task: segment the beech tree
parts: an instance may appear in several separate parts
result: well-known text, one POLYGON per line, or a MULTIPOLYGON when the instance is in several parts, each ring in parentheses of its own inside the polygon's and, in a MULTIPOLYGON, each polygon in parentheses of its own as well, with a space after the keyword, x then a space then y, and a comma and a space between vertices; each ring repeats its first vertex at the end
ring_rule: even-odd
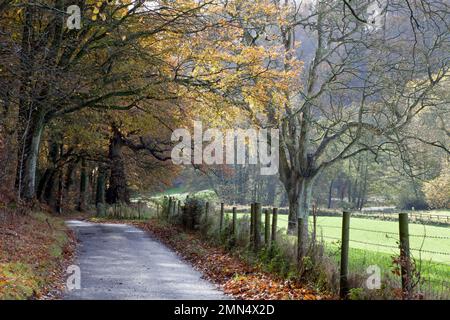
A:
POLYGON ((150 6, 144 1, 121 1, 117 2, 101 1, 66 1, 58 0, 39 3, 12 1, 2 6, 2 15, 6 20, 4 41, 8 50, 5 54, 12 63, 4 65, 6 76, 16 75, 16 83, 1 88, 14 94, 7 99, 18 106, 17 137, 18 162, 16 180, 16 187, 19 198, 34 199, 36 184, 36 170, 42 135, 48 123, 53 119, 85 109, 127 110, 157 98, 163 85, 171 80, 167 70, 171 66, 162 60, 165 50, 157 40, 159 34, 170 33, 195 32, 200 26, 195 23, 195 12, 206 4, 195 2, 180 2, 167 5, 150 6), (66 26, 66 6, 76 4, 81 8, 82 26, 80 30, 69 30, 66 26), (17 91, 11 89, 11 85, 17 85, 17 91))
MULTIPOLYGON (((56 0, 37 3, 10 1, 1 7, 2 21, 2 65, 2 112, 16 113, 15 130, 11 135, 16 137, 17 166, 16 173, 16 192, 19 199, 29 201, 35 198, 37 189, 40 200, 55 203, 48 191, 56 189, 53 184, 55 175, 62 176, 60 165, 67 166, 68 173, 66 184, 70 184, 72 171, 81 167, 78 209, 83 209, 87 166, 95 171, 98 166, 92 166, 91 152, 72 147, 84 142, 63 135, 59 138, 49 132, 49 147, 42 158, 42 138, 60 118, 77 121, 77 117, 92 117, 95 112, 105 115, 110 136, 105 158, 108 162, 109 184, 106 197, 109 202, 128 201, 127 183, 125 178, 124 149, 139 153, 145 151, 158 161, 169 160, 164 151, 167 146, 163 140, 149 134, 145 127, 168 127, 178 125, 180 119, 188 119, 201 109, 206 117, 226 105, 229 111, 238 104, 258 99, 266 89, 276 84, 276 75, 265 66, 271 62, 269 51, 261 47, 246 51, 235 40, 245 36, 234 15, 222 15, 228 5, 219 2, 187 1, 149 3, 145 1, 82 1, 74 2, 56 0), (68 29, 66 25, 66 9, 69 4, 81 7, 81 29, 68 29), (36 177, 40 161, 48 165, 38 186, 36 177), (254 91, 255 79, 264 76, 264 80, 254 91), (132 115, 139 115, 132 118, 136 125, 123 120, 132 115), (237 95, 237 88, 246 88, 243 96, 237 95), (165 113, 172 117, 164 122, 165 113)), ((99 200, 104 192, 99 188, 99 200)), ((60 124, 70 126, 64 119, 60 124)))
POLYGON ((184 32, 196 32, 201 26, 195 23, 195 12, 206 3, 188 1, 150 6, 144 1, 75 1, 56 0, 37 3, 17 1, 2 2, 2 50, 2 57, 6 58, 2 68, 2 112, 17 108, 17 154, 16 187, 18 197, 27 200, 35 198, 36 182, 36 172, 42 137, 48 124, 53 120, 84 109, 97 110, 129 110, 136 107, 144 107, 153 101, 165 98, 159 93, 169 91, 165 85, 172 80, 171 65, 164 61, 168 52, 165 41, 156 41, 161 34, 180 34, 184 32), (66 27, 66 7, 75 4, 81 8, 82 28, 78 30, 71 30, 66 27))

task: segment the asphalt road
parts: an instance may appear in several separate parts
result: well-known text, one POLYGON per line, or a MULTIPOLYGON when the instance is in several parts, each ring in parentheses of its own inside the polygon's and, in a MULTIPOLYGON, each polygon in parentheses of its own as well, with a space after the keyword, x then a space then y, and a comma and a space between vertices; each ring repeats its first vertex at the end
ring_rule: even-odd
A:
POLYGON ((79 242, 77 261, 74 262, 80 267, 81 288, 65 292, 64 299, 147 299, 151 300, 168 299, 228 299, 225 295, 212 284, 201 277, 201 273, 195 270, 188 264, 179 258, 175 253, 143 231, 131 226, 123 224, 98 224, 81 221, 73 220, 67 222, 70 227, 75 230, 79 242))

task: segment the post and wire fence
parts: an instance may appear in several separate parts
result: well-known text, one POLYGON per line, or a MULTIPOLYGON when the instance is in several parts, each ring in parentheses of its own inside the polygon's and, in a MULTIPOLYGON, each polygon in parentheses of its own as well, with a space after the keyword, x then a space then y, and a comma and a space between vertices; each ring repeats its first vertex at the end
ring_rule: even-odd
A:
MULTIPOLYGON (((407 299, 413 298, 413 292, 426 292, 431 296, 449 298, 450 290, 449 276, 450 268, 450 252, 442 251, 435 249, 427 249, 439 242, 442 248, 450 247, 450 234, 445 235, 421 234, 410 233, 410 225, 417 231, 422 227, 426 230, 437 227, 427 225, 410 224, 410 215, 406 213, 399 213, 396 222, 398 222, 398 231, 384 231, 360 227, 350 227, 350 212, 344 212, 342 216, 342 226, 319 224, 319 228, 322 233, 320 237, 330 243, 339 244, 341 249, 340 254, 340 280, 341 296, 348 294, 348 280, 349 270, 358 271, 363 271, 362 266, 377 264, 394 274, 398 273, 402 290, 402 296, 407 299), (328 235, 339 231, 343 232, 341 237, 328 235), (349 258, 349 249, 354 251, 349 258), (431 243, 425 248, 426 241, 431 243), (373 235, 381 236, 377 240, 373 235), (412 240, 415 246, 410 245, 412 240), (324 230, 328 231, 323 234, 324 230)), ((362 219, 355 218, 360 223, 362 219)), ((382 224, 387 222, 381 220, 382 224)))
MULTIPOLYGON (((450 269, 450 253, 424 246, 425 241, 440 242, 447 242, 450 246, 450 236, 443 234, 419 234, 417 220, 408 213, 399 213, 395 219, 388 221, 380 219, 381 224, 392 223, 397 224, 397 230, 392 230, 392 224, 386 231, 375 229, 369 222, 367 227, 361 226, 361 216, 353 217, 353 213, 345 211, 340 216, 328 217, 321 217, 317 215, 317 208, 313 208, 311 237, 314 242, 319 241, 327 246, 332 245, 336 254, 339 266, 339 295, 343 298, 348 297, 351 287, 350 275, 371 263, 380 264, 383 269, 391 268, 384 273, 395 275, 391 279, 397 279, 404 299, 414 298, 414 292, 426 290, 430 292, 435 292, 448 297, 449 290, 448 273, 450 269), (409 227, 412 219, 415 232, 411 233, 409 227), (341 223, 329 224, 330 220, 336 222, 336 219, 341 219, 341 223), (359 223, 352 227, 352 220, 359 223), (320 220, 325 218, 325 224, 320 220), (439 260, 434 257, 444 257, 439 260), (371 262, 372 253, 374 257, 371 262)), ((279 208, 273 207, 262 207, 261 203, 251 203, 248 213, 234 206, 227 206, 222 202, 217 213, 211 202, 205 202, 203 215, 206 220, 215 216, 219 235, 228 229, 228 235, 235 240, 241 226, 240 220, 246 216, 248 240, 251 251, 256 254, 262 250, 277 242, 277 238, 280 228, 280 222, 285 222, 284 215, 279 215, 279 208)), ((168 197, 164 208, 157 210, 173 217, 179 215, 183 212, 183 201, 168 197)), ((298 228, 297 236, 297 243, 305 237, 303 228, 298 228)), ((297 246, 297 256, 302 257, 306 254, 303 250, 301 244, 297 246)), ((419 225, 425 228, 436 228, 425 223, 419 225)), ((303 225, 302 217, 297 225, 303 225)))

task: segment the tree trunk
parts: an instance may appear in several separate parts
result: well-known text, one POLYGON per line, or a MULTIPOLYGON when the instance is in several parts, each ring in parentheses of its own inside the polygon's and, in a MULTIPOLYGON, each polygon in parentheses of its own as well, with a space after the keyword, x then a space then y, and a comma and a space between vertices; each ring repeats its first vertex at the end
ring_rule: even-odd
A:
MULTIPOLYGON (((296 234, 297 230, 297 221, 299 217, 304 218, 304 227, 307 231, 309 213, 311 209, 312 189, 314 178, 308 177, 302 177, 294 183, 294 187, 287 191, 289 204, 288 229, 288 234, 296 234)), ((303 232, 304 236, 307 237, 307 232, 303 232)))
POLYGON ((24 12, 24 20, 22 34, 22 41, 20 55, 21 83, 19 91, 19 108, 18 119, 17 150, 18 154, 15 187, 19 199, 28 197, 30 201, 34 196, 35 170, 31 167, 34 161, 32 152, 33 148, 32 144, 38 142, 33 138, 38 131, 32 119, 37 112, 33 110, 33 106, 30 97, 30 89, 32 73, 34 62, 34 57, 32 35, 32 27, 35 13, 33 6, 26 6, 24 12))
POLYGON ((356 207, 357 209, 358 205, 358 195, 359 183, 358 178, 355 178, 354 182, 352 184, 352 202, 355 208, 356 207))
POLYGON ((269 205, 274 206, 276 194, 277 186, 275 179, 269 179, 268 181, 268 185, 266 189, 267 191, 267 205, 269 205))
POLYGON ((80 178, 79 200, 78 203, 77 210, 81 212, 86 210, 87 196, 87 189, 88 179, 85 159, 82 159, 81 165, 80 178))
POLYGON ((106 168, 102 165, 100 165, 98 172, 96 190, 96 203, 97 215, 100 216, 104 216, 105 214, 105 194, 106 168))
POLYGON ((119 203, 123 203, 130 204, 130 198, 129 191, 127 186, 124 162, 122 151, 123 143, 122 137, 119 129, 113 126, 113 136, 110 141, 109 154, 110 166, 111 170, 109 183, 109 187, 107 191, 106 197, 106 201, 110 204, 119 203))
POLYGON ((43 195, 42 200, 46 202, 47 204, 53 208, 54 208, 56 201, 56 197, 57 197, 56 193, 56 188, 55 184, 58 172, 55 168, 49 168, 50 173, 48 175, 47 181, 45 182, 45 186, 43 195))
POLYGON ((78 161, 71 161, 68 165, 67 170, 65 175, 64 188, 64 195, 66 198, 68 194, 69 196, 71 186, 73 185, 73 173, 78 163, 78 161))
POLYGON ((332 206, 332 193, 334 180, 331 180, 329 187, 328 198, 328 208, 329 210, 332 206))
POLYGON ((49 164, 39 182, 36 194, 37 197, 41 202, 44 201, 48 204, 53 207, 55 203, 55 180, 56 170, 58 159, 59 146, 57 142, 52 140, 50 142, 48 154, 47 159, 49 164))
POLYGON ((89 188, 88 188, 90 192, 90 199, 92 199, 91 202, 93 202, 95 205, 97 197, 96 196, 97 192, 96 185, 98 177, 98 167, 97 170, 91 170, 91 172, 89 175, 89 188))
POLYGON ((246 198, 246 189, 247 191, 246 184, 247 176, 246 167, 242 166, 237 166, 237 169, 239 173, 238 178, 239 176, 237 189, 238 191, 237 199, 237 203, 241 204, 245 204, 247 199, 246 198))
POLYGON ((360 212, 361 211, 364 206, 366 201, 367 191, 368 170, 368 166, 366 162, 365 172, 364 173, 362 189, 361 194, 359 206, 358 208, 360 212))
POLYGON ((52 178, 53 171, 52 168, 47 168, 42 176, 40 180, 37 188, 36 195, 37 199, 41 202, 45 201, 45 191, 47 187, 48 183, 52 178))
MULTIPOLYGON (((62 214, 63 212, 64 189, 64 172, 63 167, 59 167, 57 171, 58 171, 58 184, 57 197, 55 206, 55 210, 58 214, 62 214)), ((61 144, 61 150, 63 146, 61 144)))
POLYGON ((289 207, 288 222, 288 234, 294 234, 295 231, 297 227, 297 223, 299 207, 298 198, 299 200, 299 192, 295 189, 291 189, 293 190, 287 191, 287 195, 289 207))
POLYGON ((344 200, 344 198, 346 189, 346 185, 343 179, 341 179, 340 190, 340 198, 341 204, 344 200))
POLYGON ((351 205, 353 199, 352 198, 352 182, 350 178, 349 178, 347 182, 348 184, 347 194, 348 196, 348 201, 351 205))
POLYGON ((297 177, 298 178, 293 185, 291 183, 291 188, 288 193, 289 207, 288 230, 288 234, 297 234, 299 238, 297 248, 298 260, 300 266, 307 251, 309 234, 308 236, 308 221, 310 210, 311 212, 312 189, 314 178, 308 177, 297 177), (298 218, 302 218, 303 224, 298 226, 298 218))
MULTIPOLYGON (((36 168, 37 164, 41 138, 47 119, 48 112, 46 99, 50 96, 52 96, 50 92, 52 88, 47 80, 51 76, 55 75, 53 69, 56 65, 56 61, 58 56, 57 51, 61 42, 63 29, 63 16, 53 22, 53 30, 42 35, 37 39, 35 35, 34 26, 35 22, 39 23, 40 15, 36 10, 36 4, 26 4, 24 11, 24 17, 22 33, 22 39, 20 51, 20 78, 18 121, 18 155, 16 179, 16 189, 18 197, 29 201, 35 198, 36 192, 36 168), (40 62, 40 67, 45 66, 45 74, 39 74, 36 79, 34 72, 36 61, 35 62, 36 52, 48 49, 45 45, 49 39, 50 34, 54 36, 50 50, 46 51, 45 60, 40 62)), ((55 1, 55 8, 58 12, 63 9, 63 1, 55 1)))
POLYGON ((18 196, 26 200, 31 200, 35 198, 36 174, 36 170, 42 133, 43 133, 45 123, 44 118, 45 116, 43 111, 36 111, 30 119, 26 119, 23 124, 24 128, 20 130, 18 140, 19 140, 18 157, 18 165, 16 177, 16 188, 18 192, 18 196))

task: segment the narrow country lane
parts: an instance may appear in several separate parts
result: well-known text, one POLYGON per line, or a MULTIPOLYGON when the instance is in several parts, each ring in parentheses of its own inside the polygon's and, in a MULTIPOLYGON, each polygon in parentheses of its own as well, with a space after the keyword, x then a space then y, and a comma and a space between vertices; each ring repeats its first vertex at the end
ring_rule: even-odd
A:
POLYGON ((212 284, 201 278, 201 274, 181 259, 172 251, 141 230, 125 224, 98 224, 75 220, 66 222, 75 231, 79 242, 77 259, 75 263, 81 268, 81 289, 76 289, 66 293, 64 299, 184 299, 188 300, 197 299, 229 299, 223 293, 212 284))

